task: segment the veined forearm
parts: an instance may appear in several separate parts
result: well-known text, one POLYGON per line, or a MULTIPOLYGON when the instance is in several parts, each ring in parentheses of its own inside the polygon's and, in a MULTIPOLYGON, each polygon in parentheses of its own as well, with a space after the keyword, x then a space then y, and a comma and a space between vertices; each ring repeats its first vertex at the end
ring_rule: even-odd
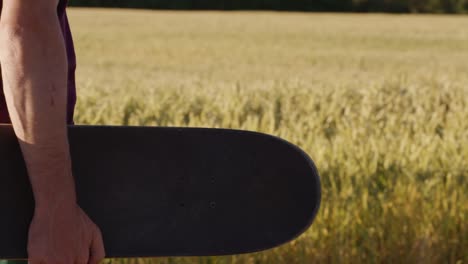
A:
POLYGON ((29 228, 27 249, 29 262, 34 263, 82 263, 97 264, 106 256, 101 231, 77 204, 74 182, 71 169, 71 163, 67 135, 67 106, 68 62, 59 19, 66 24, 64 15, 58 7, 59 0, 3 0, 0 28, 0 59, 5 97, 13 126, 20 143, 32 186, 36 203, 35 212, 29 228))
POLYGON ((2 75, 4 86, 4 92, 13 126, 21 146, 28 170, 36 201, 36 206, 40 208, 52 206, 57 202, 76 202, 75 188, 71 171, 71 165, 67 135, 66 117, 67 77, 67 64, 66 53, 58 21, 52 15, 49 21, 42 21, 36 24, 18 23, 3 18, 0 27, 0 60, 2 67, 2 75), (26 25, 19 28, 18 24, 26 25))

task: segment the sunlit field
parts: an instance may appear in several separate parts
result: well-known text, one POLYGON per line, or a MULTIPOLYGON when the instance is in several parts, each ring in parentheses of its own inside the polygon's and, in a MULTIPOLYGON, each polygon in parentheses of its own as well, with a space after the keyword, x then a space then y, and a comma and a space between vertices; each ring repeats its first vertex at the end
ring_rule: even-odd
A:
POLYGON ((317 218, 311 229, 296 241, 276 249, 256 254, 222 257, 121 260, 112 263, 413 263, 468 263, 468 16, 351 15, 260 12, 183 12, 71 9, 69 13, 78 56, 78 102, 76 120, 79 124, 203 127, 244 129, 264 132, 282 137, 300 146, 314 159, 321 174, 323 187, 323 202, 317 218))

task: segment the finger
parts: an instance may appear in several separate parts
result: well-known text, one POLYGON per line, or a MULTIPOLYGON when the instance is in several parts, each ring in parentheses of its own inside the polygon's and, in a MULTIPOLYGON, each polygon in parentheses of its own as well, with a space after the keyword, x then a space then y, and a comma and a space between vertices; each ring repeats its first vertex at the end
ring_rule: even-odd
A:
MULTIPOLYGON (((89 258, 89 242, 86 248, 86 246, 76 245, 75 246, 74 252, 72 256, 74 256, 69 260, 71 261, 64 262, 63 263, 82 264, 88 264, 89 258)), ((61 264, 62 262, 57 262, 57 264, 61 264)))
POLYGON ((91 264, 99 264, 105 257, 105 250, 102 236, 101 232, 97 227, 93 238, 90 250, 90 258, 88 263, 91 264))
MULTIPOLYGON (((80 247, 79 254, 79 255, 75 261, 75 263, 73 264, 87 264, 89 263, 90 255, 90 249, 91 245, 89 243, 89 237, 85 238, 82 232, 82 238, 81 236, 82 241, 88 241, 88 244, 84 244, 87 246, 84 246, 80 247)), ((92 244, 92 241, 91 242, 92 244)))

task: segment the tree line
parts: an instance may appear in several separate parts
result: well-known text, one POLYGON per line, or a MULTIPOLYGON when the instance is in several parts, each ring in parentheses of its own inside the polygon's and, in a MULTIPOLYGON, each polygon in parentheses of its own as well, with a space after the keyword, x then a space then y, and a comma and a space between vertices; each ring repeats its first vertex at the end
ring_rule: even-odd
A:
POLYGON ((147 8, 148 9, 169 9, 192 10, 266 10, 289 11, 319 11, 342 12, 381 12, 404 13, 468 13, 468 0, 70 0, 70 6, 97 7, 147 8))

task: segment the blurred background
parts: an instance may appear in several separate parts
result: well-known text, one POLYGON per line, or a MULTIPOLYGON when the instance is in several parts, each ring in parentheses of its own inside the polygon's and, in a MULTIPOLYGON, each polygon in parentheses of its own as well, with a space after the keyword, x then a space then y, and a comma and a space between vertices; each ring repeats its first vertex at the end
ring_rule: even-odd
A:
POLYGON ((78 104, 76 120, 78 124, 167 126, 228 128, 252 130, 280 136, 300 146, 314 159, 322 176, 323 204, 312 228, 297 240, 274 250, 254 254, 220 257, 111 260, 118 263, 468 263, 468 16, 456 14, 468 12, 468 0, 243 0, 143 0, 135 1, 113 0, 72 0, 69 14, 78 57, 78 104))
POLYGON ((158 9, 213 10, 272 10, 295 11, 326 11, 331 12, 335 11, 354 12, 375 12, 422 13, 466 13, 468 10, 468 0, 174 0, 170 1, 166 0, 141 0, 137 1, 125 0, 71 0, 71 5, 76 6, 115 7, 149 8, 158 9))

